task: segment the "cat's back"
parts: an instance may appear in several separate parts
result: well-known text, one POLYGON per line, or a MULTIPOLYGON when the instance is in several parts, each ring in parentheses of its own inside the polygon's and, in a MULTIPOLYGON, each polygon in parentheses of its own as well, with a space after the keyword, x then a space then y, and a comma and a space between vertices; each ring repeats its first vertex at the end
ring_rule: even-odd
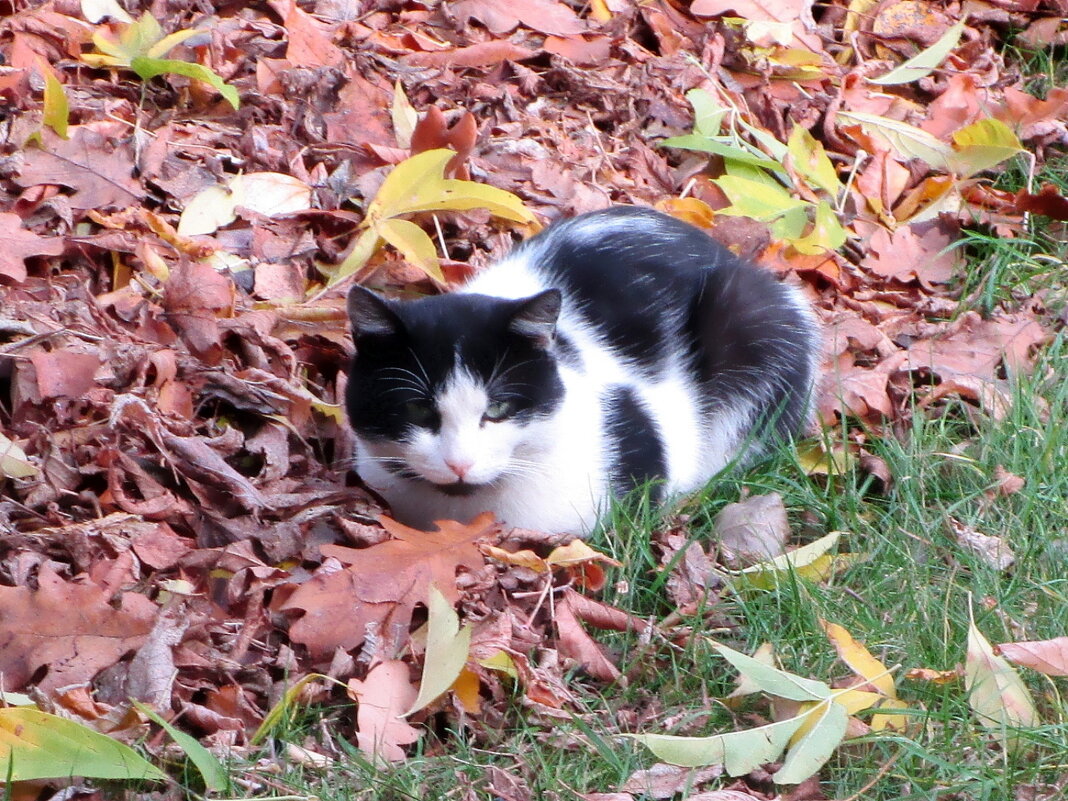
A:
POLYGON ((615 207, 559 222, 517 247, 511 254, 476 277, 461 291, 513 298, 523 297, 551 287, 562 290, 564 301, 560 333, 578 340, 574 345, 589 350, 591 334, 598 348, 609 348, 633 368, 647 373, 670 362, 679 330, 701 290, 708 271, 734 258, 700 230, 662 213, 640 207, 615 207))

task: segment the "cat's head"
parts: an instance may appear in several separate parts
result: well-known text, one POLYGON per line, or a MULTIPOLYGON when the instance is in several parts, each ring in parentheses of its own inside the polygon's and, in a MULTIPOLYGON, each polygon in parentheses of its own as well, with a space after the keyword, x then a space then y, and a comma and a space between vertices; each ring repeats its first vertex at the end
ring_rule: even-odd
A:
POLYGON ((528 298, 516 300, 461 293, 403 302, 385 300, 361 287, 353 287, 347 299, 356 352, 348 382, 346 402, 349 419, 366 452, 362 454, 395 475, 433 484, 447 494, 466 494, 510 475, 520 475, 536 469, 527 456, 538 449, 537 422, 550 417, 562 401, 563 389, 554 354, 555 330, 562 300, 558 290, 548 290, 528 298))

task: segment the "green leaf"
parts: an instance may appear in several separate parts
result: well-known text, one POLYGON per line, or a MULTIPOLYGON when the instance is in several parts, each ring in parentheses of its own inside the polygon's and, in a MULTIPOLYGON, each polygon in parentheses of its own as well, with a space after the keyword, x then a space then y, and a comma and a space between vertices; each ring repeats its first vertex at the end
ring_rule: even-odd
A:
POLYGON ((444 178, 445 167, 456 154, 449 149, 435 149, 414 155, 397 165, 387 177, 368 209, 367 215, 372 225, 381 219, 423 211, 446 210, 462 211, 477 208, 486 208, 496 216, 522 223, 535 223, 536 219, 519 198, 509 192, 474 182, 444 178))
POLYGON ((749 217, 766 222, 778 218, 792 210, 805 209, 809 204, 803 201, 793 198, 786 189, 777 184, 757 181, 729 173, 714 180, 731 201, 731 206, 717 213, 749 217))
POLYGON ((841 742, 845 735, 848 723, 848 712, 841 704, 827 698, 823 703, 809 711, 802 717, 807 718, 819 714, 818 719, 805 736, 790 748, 782 766, 772 777, 777 784, 799 784, 818 772, 841 742))
POLYGON ((792 246, 800 253, 811 255, 817 255, 830 250, 836 250, 846 242, 846 233, 839 220, 838 216, 826 201, 820 201, 815 208, 815 219, 809 233, 791 241, 792 246))
POLYGON ((841 189, 841 183, 822 143, 815 139, 808 130, 799 125, 795 125, 788 142, 788 149, 794 170, 812 186, 825 192, 834 198, 841 189))
POLYGON ((166 775, 126 745, 75 722, 31 708, 0 708, 0 775, 6 775, 15 781, 62 778, 75 776, 91 778, 165 781, 166 775))
POLYGON ((696 88, 688 91, 685 96, 692 106, 694 113, 694 133, 703 137, 710 138, 718 136, 722 126, 722 122, 729 109, 722 105, 706 90, 696 88))
POLYGON ((23 449, 0 432, 0 477, 21 478, 26 478, 39 474, 39 469, 30 462, 23 449))
POLYGON ((228 84, 217 74, 203 65, 186 61, 163 59, 144 56, 138 56, 131 60, 130 68, 145 81, 162 74, 177 74, 207 83, 217 90, 231 105, 235 109, 239 108, 240 102, 238 92, 234 87, 228 84))
POLYGON ((345 683, 324 674, 312 673, 303 677, 284 693, 282 698, 274 705, 250 739, 250 744, 254 746, 262 742, 289 713, 298 702, 300 696, 306 686, 314 681, 320 681, 331 682, 340 687, 346 687, 345 683))
POLYGON ((792 736, 804 720, 804 715, 788 719, 756 728, 705 737, 684 737, 668 735, 629 735, 650 749, 657 758, 668 763, 685 767, 699 767, 709 765, 723 765, 729 776, 745 775, 759 766, 778 759, 792 736))
POLYGON ((403 219, 391 218, 378 223, 377 230, 380 236, 391 245, 401 252, 410 263, 418 267, 440 284, 445 284, 445 278, 440 267, 434 243, 426 233, 418 225, 403 219))
POLYGON ((837 114, 840 121, 858 123, 867 134, 886 140, 903 158, 917 158, 938 169, 948 169, 953 152, 948 145, 922 129, 905 123, 876 115, 860 112, 843 112, 837 114))
POLYGON ((734 666, 747 680, 747 685, 756 687, 772 695, 798 701, 821 701, 829 697, 832 692, 831 688, 823 682, 804 678, 773 667, 755 658, 720 644, 715 644, 716 650, 734 666))
POLYGON ((408 716, 426 706, 449 689, 459 676, 468 659, 472 629, 469 624, 460 629, 458 616, 452 606, 435 586, 431 584, 428 602, 428 627, 427 642, 422 676, 418 695, 411 708, 403 716, 408 716))
POLYGON ((145 715, 160 726, 183 750, 200 773, 208 789, 214 791, 223 791, 229 788, 229 778, 226 770, 219 760, 193 737, 177 729, 149 707, 134 699, 131 699, 132 704, 145 715))
POLYGON ((955 132, 952 138, 955 151, 951 157, 951 163, 956 174, 967 177, 994 166, 1024 150, 1023 146, 1014 132, 1004 123, 997 119, 989 118, 975 122, 955 132))
POLYGON ((870 83, 878 85, 891 85, 907 83, 926 77, 937 68, 957 45, 965 28, 965 20, 960 20, 948 29, 938 41, 881 77, 868 79, 870 83))
POLYGON ((733 575, 737 576, 752 586, 763 589, 773 589, 780 579, 791 574, 796 574, 802 577, 808 577, 810 569, 822 568, 821 562, 837 545, 842 532, 832 532, 813 542, 769 560, 758 563, 744 569, 733 575))
POLYGON ((767 170, 783 171, 782 165, 769 159, 756 156, 741 148, 703 135, 695 134, 690 134, 666 139, 660 142, 660 146, 678 148, 711 153, 721 156, 725 159, 742 163, 767 170))
POLYGON ((53 129, 57 135, 64 139, 68 139, 69 109, 69 103, 62 85, 51 69, 45 69, 44 109, 43 118, 43 123, 53 129))

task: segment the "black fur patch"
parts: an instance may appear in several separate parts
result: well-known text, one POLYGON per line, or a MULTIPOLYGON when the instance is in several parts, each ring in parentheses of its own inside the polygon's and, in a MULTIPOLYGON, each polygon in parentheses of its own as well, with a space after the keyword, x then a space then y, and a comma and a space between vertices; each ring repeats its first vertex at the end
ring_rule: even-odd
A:
MULTIPOLYGON (((605 424, 611 468, 610 482, 614 492, 619 496, 625 495, 633 489, 650 481, 664 478, 666 474, 666 465, 662 442, 651 418, 635 395, 631 388, 617 385, 611 388, 603 399, 605 424)), ((659 499, 662 488, 656 485, 652 489, 655 499, 659 499)))
POLYGON ((435 431, 441 424, 436 412, 430 417, 410 404, 432 404, 456 368, 461 368, 485 383, 490 400, 508 400, 515 408, 514 418, 520 420, 553 413, 563 397, 563 388, 553 356, 531 338, 511 331, 512 318, 525 302, 470 294, 454 294, 386 304, 401 324, 395 331, 356 336, 356 354, 347 386, 346 405, 351 425, 358 433, 370 439, 404 441, 421 425, 435 431))

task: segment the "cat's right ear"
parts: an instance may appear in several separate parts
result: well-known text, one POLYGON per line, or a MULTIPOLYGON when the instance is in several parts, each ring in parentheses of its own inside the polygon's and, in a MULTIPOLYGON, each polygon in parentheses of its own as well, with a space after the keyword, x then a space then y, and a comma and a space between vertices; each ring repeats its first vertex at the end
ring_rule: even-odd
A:
POLYGON ((349 292, 347 298, 347 308, 354 340, 366 337, 393 337, 401 335, 404 331, 403 323, 387 301, 370 291, 355 284, 349 292))

